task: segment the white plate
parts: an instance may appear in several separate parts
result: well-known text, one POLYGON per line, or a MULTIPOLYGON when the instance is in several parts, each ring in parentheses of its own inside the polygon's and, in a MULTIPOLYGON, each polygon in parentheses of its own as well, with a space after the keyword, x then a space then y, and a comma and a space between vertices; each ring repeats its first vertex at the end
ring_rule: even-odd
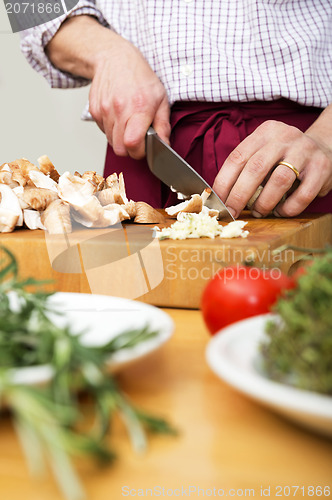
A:
POLYGON ((266 321, 274 316, 268 314, 255 317, 238 322, 222 330, 212 338, 207 347, 206 355, 208 364, 217 375, 227 383, 248 396, 275 410, 294 421, 313 430, 332 436, 332 397, 323 395, 313 392, 297 389, 290 386, 272 381, 259 371, 260 358, 259 345, 264 338, 264 329, 266 321))
MULTIPOLYGON (((115 372, 144 357, 158 348, 169 339, 174 329, 173 321, 167 314, 155 307, 139 302, 126 299, 102 295, 74 293, 64 293, 60 292, 50 296, 49 303, 56 311, 63 312, 63 316, 52 314, 51 318, 54 323, 60 326, 70 325, 71 331, 75 334, 85 331, 82 337, 82 344, 91 346, 102 345, 124 331, 134 328, 143 327, 147 325, 153 330, 159 331, 157 335, 151 339, 140 343, 133 348, 121 349, 110 357, 107 364, 110 371, 115 372)), ((50 366, 37 366, 17 369, 13 370, 13 380, 17 383, 22 383, 30 385, 45 384, 52 376, 52 370, 50 366)), ((11 297, 14 303, 16 297, 11 297)))

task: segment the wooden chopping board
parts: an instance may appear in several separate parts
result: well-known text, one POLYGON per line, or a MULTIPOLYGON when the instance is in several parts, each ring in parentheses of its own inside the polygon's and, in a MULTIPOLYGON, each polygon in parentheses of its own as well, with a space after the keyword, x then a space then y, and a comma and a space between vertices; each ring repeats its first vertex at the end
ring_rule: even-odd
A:
MULTIPOLYGON (((246 227, 249 231, 248 238, 223 239, 219 238, 212 240, 207 238, 178 241, 168 240, 158 241, 151 237, 152 231, 150 225, 125 224, 115 228, 75 230, 71 235, 48 235, 42 230, 35 231, 19 229, 12 233, 1 235, 1 243, 11 250, 18 259, 21 278, 31 276, 37 279, 46 280, 53 280, 48 289, 60 291, 104 294, 125 297, 164 307, 198 308, 202 291, 207 282, 219 268, 229 264, 240 263, 252 257, 257 264, 272 267, 278 266, 282 271, 290 273, 300 263, 303 253, 287 250, 274 255, 274 250, 286 244, 290 244, 308 248, 318 248, 332 242, 332 214, 307 216, 302 218, 286 219, 271 218, 255 219, 248 214, 240 218, 249 222, 246 227)), ((168 220, 166 224, 171 224, 174 220, 168 220)))

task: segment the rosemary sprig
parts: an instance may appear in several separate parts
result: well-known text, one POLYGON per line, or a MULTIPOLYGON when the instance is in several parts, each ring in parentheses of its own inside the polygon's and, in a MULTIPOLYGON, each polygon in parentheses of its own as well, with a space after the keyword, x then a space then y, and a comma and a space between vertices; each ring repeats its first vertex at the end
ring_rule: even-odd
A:
POLYGON ((127 429, 134 448, 139 451, 146 448, 146 431, 175 434, 175 430, 163 419, 148 415, 133 406, 121 391, 115 381, 104 369, 107 358, 121 349, 129 348, 154 337, 157 333, 147 327, 123 333, 102 346, 88 347, 81 344, 80 335, 71 335, 69 327, 60 328, 49 319, 48 297, 52 294, 41 291, 30 293, 25 289, 29 286, 39 287, 40 283, 33 279, 19 280, 17 263, 13 253, 2 247, 3 258, 0 262, 0 408, 3 401, 11 408, 15 425, 32 472, 39 473, 43 471, 45 459, 49 461, 54 474, 64 495, 71 500, 79 500, 84 497, 83 489, 70 460, 71 456, 84 454, 105 462, 111 462, 115 456, 114 452, 105 446, 104 438, 110 427, 110 421, 115 412, 119 413, 127 429), (11 374, 13 368, 39 365, 51 364, 54 374, 51 383, 42 389, 14 384, 11 374), (94 416, 94 426, 83 434, 77 428, 84 420, 77 395, 78 390, 88 394, 94 416), (10 297, 9 292, 14 292, 14 301, 10 297))

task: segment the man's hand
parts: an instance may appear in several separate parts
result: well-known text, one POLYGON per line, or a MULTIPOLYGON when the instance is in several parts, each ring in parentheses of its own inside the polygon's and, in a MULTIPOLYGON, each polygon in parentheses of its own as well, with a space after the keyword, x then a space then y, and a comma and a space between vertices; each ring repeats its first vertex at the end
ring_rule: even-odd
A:
POLYGON ((150 124, 154 127, 159 136, 167 143, 170 135, 170 127, 169 118, 170 112, 168 100, 164 86, 136 47, 116 33, 100 24, 96 19, 90 16, 83 15, 67 19, 45 49, 49 58, 54 65, 63 71, 92 80, 90 95, 90 111, 99 126, 105 133, 116 154, 123 156, 128 154, 134 158, 142 158, 145 153, 145 136, 150 124))
POLYGON ((164 141, 168 142, 170 134, 170 128, 169 117, 170 111, 166 92, 164 87, 141 54, 134 46, 125 40, 121 39, 109 51, 105 51, 96 61, 90 93, 90 112, 100 128, 104 131, 110 144, 117 155, 124 156, 129 155, 137 160, 145 155, 145 135, 151 123, 158 134, 164 141))
POLYGON ((230 210, 234 217, 238 216, 256 190, 259 185, 264 184, 264 188, 253 206, 253 215, 257 217, 265 216, 275 209, 276 214, 285 217, 291 217, 300 214, 316 196, 325 196, 332 188, 332 150, 326 146, 325 136, 331 133, 330 126, 324 127, 327 118, 331 119, 331 105, 305 134, 296 128, 277 121, 267 121, 258 127, 254 132, 241 142, 237 148, 231 153, 222 166, 215 180, 213 188, 230 210), (284 194, 290 190, 296 178, 296 174, 288 167, 280 165, 275 168, 278 162, 283 160, 291 164, 298 170, 300 183, 294 191, 284 202, 280 202, 284 194))

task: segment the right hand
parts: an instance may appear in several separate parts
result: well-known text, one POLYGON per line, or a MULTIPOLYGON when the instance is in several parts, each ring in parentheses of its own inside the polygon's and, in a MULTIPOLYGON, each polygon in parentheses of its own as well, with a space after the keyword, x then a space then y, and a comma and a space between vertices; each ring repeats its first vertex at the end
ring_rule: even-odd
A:
POLYGON ((89 98, 90 106, 90 113, 100 128, 106 135, 109 143, 117 155, 122 156, 129 155, 137 160, 145 156, 145 136, 148 128, 152 125, 160 137, 168 144, 171 129, 169 119, 170 109, 165 88, 138 49, 129 42, 119 37, 118 41, 112 48, 100 55, 96 61, 89 98))

